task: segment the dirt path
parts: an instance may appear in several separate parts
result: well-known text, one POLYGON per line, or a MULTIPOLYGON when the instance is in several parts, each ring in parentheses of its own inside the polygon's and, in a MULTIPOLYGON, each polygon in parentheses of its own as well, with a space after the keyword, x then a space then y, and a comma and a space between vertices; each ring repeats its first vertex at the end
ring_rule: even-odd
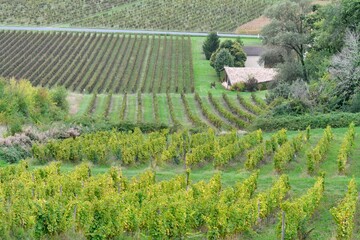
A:
POLYGON ((235 33, 240 34, 259 34, 262 28, 266 25, 270 23, 270 19, 266 18, 265 16, 261 16, 261 17, 255 19, 240 26, 235 30, 235 33))

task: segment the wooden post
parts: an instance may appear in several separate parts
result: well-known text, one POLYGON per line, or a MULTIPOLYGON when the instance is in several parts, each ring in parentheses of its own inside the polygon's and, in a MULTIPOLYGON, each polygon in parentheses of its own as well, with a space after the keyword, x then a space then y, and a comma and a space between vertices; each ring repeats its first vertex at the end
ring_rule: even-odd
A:
POLYGON ((285 240, 285 211, 282 211, 282 229, 281 227, 282 231, 281 236, 281 240, 285 240))
POLYGON ((259 225, 261 221, 260 213, 261 209, 260 201, 258 198, 258 219, 257 220, 259 225))

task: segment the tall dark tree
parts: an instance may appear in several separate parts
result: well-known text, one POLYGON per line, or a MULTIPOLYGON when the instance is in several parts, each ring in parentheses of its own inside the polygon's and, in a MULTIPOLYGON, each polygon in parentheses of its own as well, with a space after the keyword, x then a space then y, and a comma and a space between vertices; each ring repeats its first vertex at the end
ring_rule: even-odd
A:
POLYGON ((220 44, 220 40, 217 34, 218 33, 212 32, 207 37, 204 43, 203 44, 203 51, 207 60, 209 60, 212 54, 218 49, 220 44))
POLYGON ((312 9, 309 0, 286 0, 278 3, 269 8, 266 12, 265 15, 271 19, 271 23, 264 27, 262 31, 262 34, 264 38, 263 42, 268 47, 280 47, 285 49, 290 57, 293 53, 297 58, 302 67, 303 79, 307 82, 309 81, 305 61, 305 54, 308 48, 310 37, 310 29, 306 27, 305 21, 306 19, 306 14, 310 13, 312 9))

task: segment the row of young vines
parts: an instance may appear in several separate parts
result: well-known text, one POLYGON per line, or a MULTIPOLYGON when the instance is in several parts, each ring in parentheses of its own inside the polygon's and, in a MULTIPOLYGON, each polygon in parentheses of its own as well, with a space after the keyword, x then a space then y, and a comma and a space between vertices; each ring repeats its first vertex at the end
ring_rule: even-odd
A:
POLYGON ((191 38, 182 36, 164 36, 158 35, 85 33, 50 32, 0 31, 0 57, 0 76, 19 79, 28 79, 35 85, 51 87, 58 85, 65 86, 68 90, 84 93, 101 93, 105 92, 122 93, 128 92, 135 93, 139 91, 150 93, 161 93, 170 92, 179 93, 183 92, 187 93, 194 92, 194 79, 191 49, 191 38))

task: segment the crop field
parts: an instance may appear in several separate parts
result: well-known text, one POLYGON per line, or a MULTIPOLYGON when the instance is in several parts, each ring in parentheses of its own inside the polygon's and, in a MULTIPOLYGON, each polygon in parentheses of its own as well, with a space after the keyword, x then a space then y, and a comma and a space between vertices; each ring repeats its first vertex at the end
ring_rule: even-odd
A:
POLYGON ((112 9, 112 7, 124 4, 131 2, 131 0, 111 0, 93 1, 71 0, 52 1, 48 0, 37 0, 15 1, 7 1, 0 1, 0 23, 4 24, 43 25, 47 25, 66 22, 81 18, 104 11, 112 9))
POLYGON ((272 133, 253 132, 243 136, 231 132, 219 135, 210 130, 200 133, 188 135, 190 145, 184 144, 184 132, 173 133, 159 132, 144 134, 137 130, 133 133, 111 131, 86 134, 77 138, 34 144, 33 149, 34 157, 43 163, 61 159, 63 165, 53 163, 47 166, 30 166, 25 162, 0 169, 0 175, 7 180, 0 183, 4 190, 0 193, 0 197, 12 200, 0 202, 2 234, 10 233, 13 227, 23 231, 12 232, 17 236, 24 234, 34 234, 39 238, 53 234, 61 234, 71 230, 90 238, 98 236, 102 239, 114 237, 135 238, 140 235, 145 238, 173 238, 180 237, 201 239, 208 238, 257 239, 261 240, 280 239, 283 225, 285 239, 296 239, 300 234, 308 239, 343 239, 338 236, 354 236, 346 239, 358 239, 360 235, 359 221, 360 213, 356 203, 358 195, 355 183, 359 183, 359 164, 356 157, 360 150, 359 134, 360 128, 349 127, 339 129, 308 129, 302 132, 289 132, 282 130, 272 133), (88 164, 72 165, 86 160, 98 164, 120 164, 122 168, 112 167, 95 167, 91 169, 88 164), (21 222, 14 216, 21 216, 21 222))
POLYGON ((122 93, 149 92, 160 93, 171 92, 178 93, 182 92, 189 93, 194 92, 194 81, 191 48, 191 38, 179 36, 132 35, 81 33, 65 33, 53 32, 49 33, 29 32, 0 31, 0 76, 19 79, 29 79, 33 85, 51 87, 58 85, 64 86, 71 91, 91 93, 101 93, 105 92, 122 93))
POLYGON ((141 0, 128 4, 121 8, 103 13, 71 23, 71 25, 78 26, 84 26, 93 27, 97 26, 106 27, 111 27, 123 29, 143 29, 166 30, 189 31, 196 31, 205 32, 209 31, 232 32, 239 26, 261 15, 266 7, 277 1, 271 0, 215 0, 217 1, 209 0, 185 1, 183 0, 162 0, 158 1, 146 0, 141 0))
POLYGON ((254 94, 249 98, 238 95, 229 95, 225 94, 219 95, 212 95, 210 92, 208 95, 190 94, 178 94, 174 93, 162 94, 139 94, 110 95, 102 94, 82 95, 82 99, 78 107, 78 111, 74 113, 77 117, 88 116, 98 120, 108 120, 113 123, 125 121, 130 122, 163 124, 171 126, 176 125, 181 125, 187 127, 209 127, 219 131, 227 131, 237 129, 245 129, 259 115, 264 113, 267 109, 265 102, 254 94))
POLYGON ((210 31, 233 32, 237 27, 262 15, 264 9, 279 0, 207 0, 186 1, 184 0, 161 0, 157 1, 149 0, 126 0, 86 1, 86 2, 78 0, 72 1, 67 0, 55 1, 44 0, 36 1, 9 1, 7 0, 0 3, 1 15, 0 22, 4 24, 43 25, 51 25, 89 27, 104 27, 109 28, 132 29, 194 31, 206 32, 210 31))

